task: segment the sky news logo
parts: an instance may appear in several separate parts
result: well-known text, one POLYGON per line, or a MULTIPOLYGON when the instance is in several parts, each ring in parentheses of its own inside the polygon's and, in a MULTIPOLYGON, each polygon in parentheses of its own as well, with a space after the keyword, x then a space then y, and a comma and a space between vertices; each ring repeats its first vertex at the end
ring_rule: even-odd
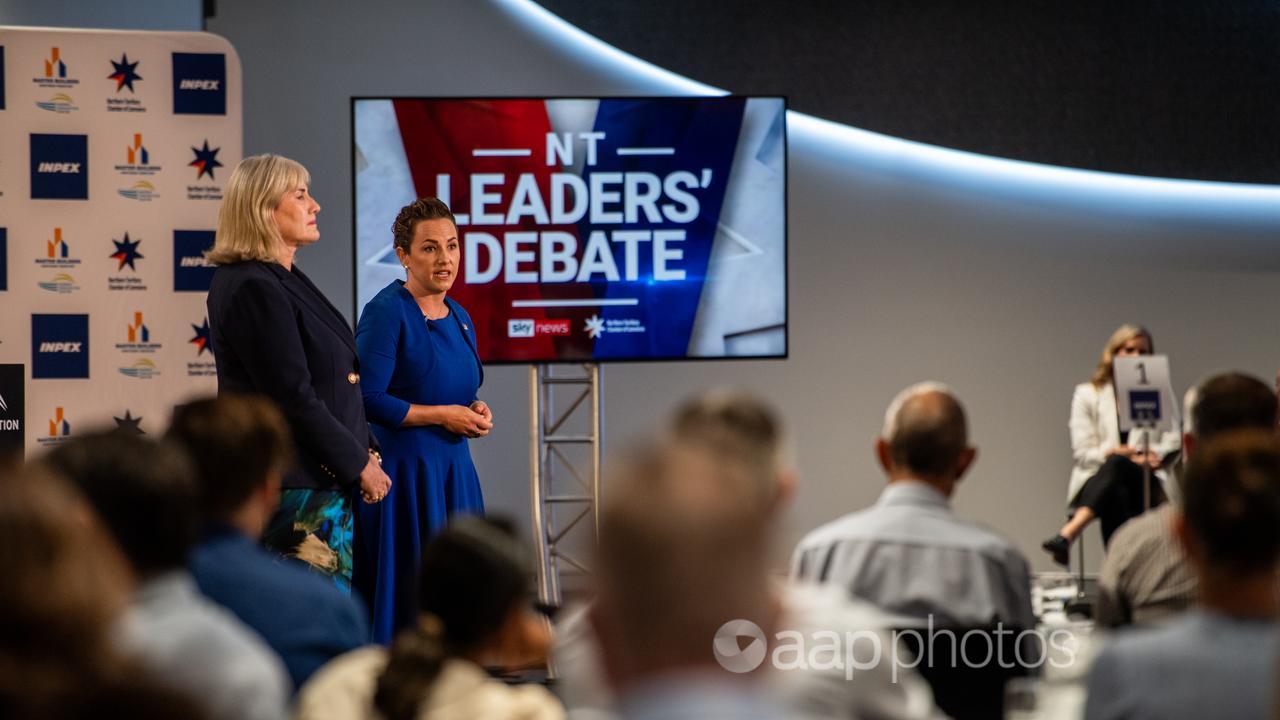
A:
POLYGON ((539 336, 559 336, 566 337, 571 334, 571 323, 569 319, 508 319, 508 337, 515 338, 531 338, 539 336))
POLYGON ((87 135, 34 134, 30 134, 30 178, 32 199, 57 199, 88 200, 88 180, 87 135))
POLYGON ((32 379, 64 378, 89 378, 89 323, 87 314, 32 314, 32 379))
POLYGON ((214 243, 215 232, 206 230, 174 230, 174 248, 173 252, 174 264, 174 292, 208 292, 215 268, 204 256, 204 252, 210 249, 214 243))
POLYGON ((173 59, 173 84, 174 114, 226 115, 226 66, 225 55, 220 53, 175 53, 171 54, 173 59))

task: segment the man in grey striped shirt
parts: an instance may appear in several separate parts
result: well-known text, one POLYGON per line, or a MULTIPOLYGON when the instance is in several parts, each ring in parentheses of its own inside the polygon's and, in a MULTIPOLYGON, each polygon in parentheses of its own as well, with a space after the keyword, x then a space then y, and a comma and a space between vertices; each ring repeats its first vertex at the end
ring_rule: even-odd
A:
MULTIPOLYGON (((1173 532, 1173 520, 1179 511, 1175 503, 1167 503, 1126 523, 1113 536, 1100 576, 1097 620, 1100 626, 1116 627, 1131 624, 1141 625, 1169 618, 1191 608, 1197 595, 1197 582, 1182 547, 1173 532)), ((1187 393, 1184 410, 1187 423, 1184 428, 1183 465, 1198 448, 1226 431, 1249 428, 1266 430, 1275 428, 1277 421, 1277 397, 1260 379, 1236 371, 1209 377, 1187 393)))
POLYGON ((930 618, 935 626, 1004 626, 1028 629, 1034 627, 1027 561, 1011 542, 986 527, 954 515, 949 500, 977 453, 969 444, 964 410, 950 390, 938 383, 921 383, 901 392, 887 410, 882 436, 877 441, 875 452, 890 481, 875 506, 849 514, 811 532, 798 546, 791 561, 794 579, 838 585, 891 614, 900 627, 924 625, 930 618))

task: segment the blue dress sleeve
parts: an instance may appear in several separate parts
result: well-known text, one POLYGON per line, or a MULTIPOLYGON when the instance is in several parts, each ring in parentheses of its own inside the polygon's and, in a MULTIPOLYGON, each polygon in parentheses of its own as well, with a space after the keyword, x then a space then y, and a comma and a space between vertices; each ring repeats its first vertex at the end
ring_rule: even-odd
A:
POLYGON ((356 334, 357 349, 361 365, 361 386, 366 413, 370 421, 391 429, 398 429, 410 409, 410 403, 387 392, 398 360, 397 352, 401 331, 400 315, 394 305, 375 298, 365 308, 358 322, 356 334))

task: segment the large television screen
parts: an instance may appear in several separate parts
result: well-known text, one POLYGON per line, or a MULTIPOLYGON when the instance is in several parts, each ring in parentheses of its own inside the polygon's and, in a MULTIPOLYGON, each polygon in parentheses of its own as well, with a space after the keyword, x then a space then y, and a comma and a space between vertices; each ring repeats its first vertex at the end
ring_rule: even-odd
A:
POLYGON ((391 228, 399 209, 421 196, 444 199, 456 216, 460 247, 458 275, 448 295, 465 306, 474 321, 480 355, 487 364, 787 357, 786 149, 785 100, 771 97, 654 98, 353 98, 356 313, 387 284, 405 276, 393 248, 391 228))

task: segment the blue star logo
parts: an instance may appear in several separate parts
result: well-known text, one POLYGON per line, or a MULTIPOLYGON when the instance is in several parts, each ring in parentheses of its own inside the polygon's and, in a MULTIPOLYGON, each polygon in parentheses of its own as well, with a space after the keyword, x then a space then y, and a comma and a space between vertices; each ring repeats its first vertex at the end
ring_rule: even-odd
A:
POLYGON ((136 73, 136 69, 140 61, 130 63, 125 52, 120 62, 110 61, 115 71, 107 78, 117 81, 117 92, 126 87, 132 92, 136 91, 133 85, 134 81, 144 79, 136 73))
POLYGON ((136 271, 135 260, 146 258, 137 251, 141 241, 130 241, 126 231, 123 241, 112 240, 116 248, 116 252, 109 256, 118 261, 118 270, 122 270, 127 265, 132 269, 136 271))
POLYGON ((207 139, 203 142, 203 149, 191 148, 196 158, 188 165, 198 169, 197 180, 207 175, 211 180, 216 179, 214 175, 214 169, 223 166, 216 158, 220 148, 210 149, 207 139))
POLYGON ((196 335, 188 341, 197 347, 197 357, 207 351, 212 355, 213 354, 210 342, 210 333, 209 322, 206 317, 202 325, 191 324, 196 335))

